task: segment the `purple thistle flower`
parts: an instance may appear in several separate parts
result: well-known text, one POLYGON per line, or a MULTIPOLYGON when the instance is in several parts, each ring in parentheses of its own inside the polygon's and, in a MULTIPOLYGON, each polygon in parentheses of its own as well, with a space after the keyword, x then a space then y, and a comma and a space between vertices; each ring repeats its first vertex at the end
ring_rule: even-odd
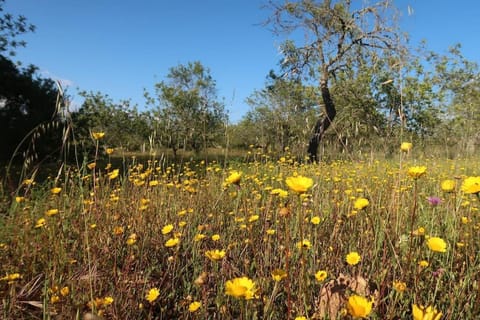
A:
POLYGON ((441 203, 441 199, 439 197, 433 196, 428 197, 427 199, 430 204, 430 205, 435 206, 439 205, 441 203))
POLYGON ((436 271, 432 272, 433 277, 439 277, 443 275, 443 274, 446 270, 442 268, 437 269, 436 271))

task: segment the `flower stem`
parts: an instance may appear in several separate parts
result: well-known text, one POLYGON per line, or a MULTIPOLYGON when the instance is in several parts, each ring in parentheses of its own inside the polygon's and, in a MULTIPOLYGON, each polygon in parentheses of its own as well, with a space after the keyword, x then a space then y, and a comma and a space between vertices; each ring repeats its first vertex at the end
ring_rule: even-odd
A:
POLYGON ((412 207, 411 214, 410 239, 408 252, 407 259, 407 265, 410 271, 412 270, 411 268, 411 264, 413 245, 414 230, 416 218, 417 198, 417 181, 415 178, 414 183, 413 206, 412 207))
POLYGON ((285 217, 284 222, 285 220, 285 270, 287 275, 285 286, 286 284, 287 298, 287 309, 286 320, 290 320, 291 306, 291 293, 290 282, 291 276, 290 278, 289 261, 290 252, 289 248, 290 244, 290 239, 288 221, 288 217, 285 217))

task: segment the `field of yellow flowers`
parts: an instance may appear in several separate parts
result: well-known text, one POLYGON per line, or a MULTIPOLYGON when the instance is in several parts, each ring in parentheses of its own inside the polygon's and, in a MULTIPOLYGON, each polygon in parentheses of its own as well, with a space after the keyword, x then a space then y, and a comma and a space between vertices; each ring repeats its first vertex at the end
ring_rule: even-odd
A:
MULTIPOLYGON (((480 218, 480 174, 477 160, 455 160, 415 157, 411 144, 403 144, 394 160, 335 161, 312 164, 300 164, 289 154, 275 160, 252 151, 257 157, 225 166, 204 161, 168 165, 153 159, 144 163, 132 162, 127 170, 101 165, 94 159, 79 168, 64 168, 61 175, 40 182, 27 178, 11 201, 7 213, 0 213, 0 319, 360 319, 478 319, 480 315, 480 218)), ((109 148, 107 158, 116 152, 109 148)))

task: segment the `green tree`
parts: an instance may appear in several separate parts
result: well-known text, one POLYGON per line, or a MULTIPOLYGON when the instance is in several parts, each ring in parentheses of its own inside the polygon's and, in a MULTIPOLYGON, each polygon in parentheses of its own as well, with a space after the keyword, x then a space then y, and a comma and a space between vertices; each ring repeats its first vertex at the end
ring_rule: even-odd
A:
POLYGON ((314 129, 314 133, 309 142, 308 153, 312 161, 318 161, 318 146, 324 134, 334 119, 337 113, 336 105, 331 95, 329 81, 336 79, 336 74, 347 67, 357 64, 357 57, 372 54, 379 54, 383 51, 400 52, 401 44, 399 32, 394 19, 395 9, 389 0, 378 1, 371 5, 355 8, 350 0, 333 1, 329 0, 318 2, 311 0, 300 0, 302 1, 269 2, 274 14, 265 24, 271 25, 275 34, 284 34, 303 39, 305 41, 286 40, 281 47, 282 53, 285 57, 282 63, 283 68, 287 74, 297 77, 303 76, 318 81, 325 110, 324 116, 318 119, 314 129))
POLYGON ((7 159, 14 157, 24 160, 32 160, 31 157, 40 157, 51 153, 58 144, 52 142, 59 138, 59 120, 57 99, 58 91, 53 80, 40 78, 36 73, 37 68, 32 65, 25 68, 20 68, 7 57, 9 55, 13 56, 17 47, 25 46, 26 42, 17 39, 22 34, 34 31, 35 27, 27 22, 26 18, 22 16, 16 17, 3 11, 4 0, 0 0, 0 129, 0 158, 7 159))
POLYGON ((438 89, 444 113, 443 122, 444 123, 443 134, 444 139, 443 143, 447 145, 454 144, 461 150, 473 154, 480 144, 480 133, 478 129, 480 126, 480 115, 478 111, 480 103, 480 74, 478 64, 465 58, 461 52, 461 45, 457 44, 449 49, 449 53, 445 55, 431 54, 430 57, 435 69, 435 75, 432 80, 438 89))
POLYGON ((23 69, 19 68, 9 59, 0 54, 0 72, 1 76, 0 83, 0 137, 0 158, 5 159, 19 156, 23 160, 30 156, 41 157, 52 153, 61 146, 61 131, 60 124, 62 120, 59 108, 63 105, 57 103, 58 91, 54 81, 38 77, 36 73, 36 67, 32 66, 23 69))
POLYGON ((26 42, 22 40, 18 40, 18 36, 35 30, 35 26, 28 23, 26 17, 19 15, 21 16, 16 17, 8 13, 4 13, 3 7, 6 0, 0 0, 0 55, 4 55, 4 52, 11 56, 15 55, 15 49, 18 47, 24 47, 26 44, 26 42))
POLYGON ((242 122, 247 136, 244 140, 246 145, 252 144, 266 148, 276 152, 283 151, 287 146, 297 154, 301 153, 306 147, 305 143, 317 116, 315 110, 318 99, 318 93, 315 87, 303 85, 300 79, 293 80, 277 76, 272 70, 267 78, 267 82, 265 88, 261 90, 257 90, 245 101, 253 109, 248 112, 242 122))
POLYGON ((373 91, 374 97, 377 102, 377 109, 385 116, 386 126, 383 133, 387 141, 419 140, 426 141, 434 137, 441 120, 443 111, 441 105, 438 92, 435 86, 434 79, 435 75, 434 70, 425 59, 425 54, 421 47, 408 56, 403 56, 401 60, 397 58, 385 59, 377 64, 376 73, 373 81, 373 91))
POLYGON ((99 92, 81 92, 80 95, 85 99, 78 111, 72 113, 72 119, 74 127, 75 138, 79 145, 86 151, 92 150, 93 144, 91 132, 98 131, 106 132, 104 142, 106 146, 135 151, 140 150, 142 146, 148 139, 151 129, 148 117, 145 113, 140 113, 135 106, 131 106, 129 101, 121 101, 118 103, 113 102, 110 97, 99 92))
POLYGON ((386 122, 384 113, 378 109, 379 101, 375 98, 376 84, 376 75, 378 66, 367 59, 363 59, 362 63, 357 66, 346 67, 336 73, 336 78, 330 89, 335 98, 337 109, 337 120, 333 129, 325 134, 324 143, 332 149, 342 151, 357 151, 360 153, 367 150, 378 147, 379 138, 385 134, 385 130, 386 122))
POLYGON ((218 142, 220 137, 223 133, 223 127, 227 120, 223 102, 218 99, 215 80, 211 76, 209 69, 204 67, 200 62, 196 61, 174 67, 170 69, 166 80, 156 84, 153 97, 146 91, 147 104, 157 108, 152 112, 155 120, 155 131, 161 145, 171 148, 175 155, 180 148, 191 149, 197 152, 218 142))

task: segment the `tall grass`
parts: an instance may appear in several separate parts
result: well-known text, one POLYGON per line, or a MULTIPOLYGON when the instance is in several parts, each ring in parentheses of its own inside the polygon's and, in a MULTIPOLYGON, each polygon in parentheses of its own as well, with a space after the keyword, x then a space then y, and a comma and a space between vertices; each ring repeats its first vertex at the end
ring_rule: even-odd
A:
POLYGON ((462 193, 460 186, 466 177, 479 175, 478 159, 453 160, 419 157, 399 152, 397 160, 333 161, 316 165, 298 163, 290 153, 276 161, 252 148, 248 156, 251 161, 232 163, 226 168, 218 162, 187 162, 181 165, 161 163, 153 158, 141 163, 134 159, 117 177, 115 167, 100 165, 100 158, 111 159, 103 151, 101 140, 97 140, 97 155, 77 167, 63 167, 62 175, 52 176, 41 182, 26 180, 13 199, 4 192, 3 201, 10 204, 0 218, 0 275, 1 319, 91 319, 98 317, 109 319, 294 319, 301 316, 312 319, 348 318, 347 301, 349 296, 360 295, 374 302, 371 319, 412 319, 412 304, 435 307, 447 319, 475 319, 480 316, 479 263, 479 200, 476 195, 462 193), (255 283, 254 297, 247 299, 226 294, 226 281, 245 276, 255 283), (299 195, 287 189, 284 178, 297 175, 311 177, 315 185, 305 194, 299 195), (447 244, 446 253, 434 252, 425 244, 430 237, 441 237, 447 244), (425 165, 427 172, 415 180, 407 174, 412 165, 425 165), (243 173, 239 184, 224 184, 232 169, 243 173), (440 182, 450 178, 457 183, 452 193, 441 191, 440 182), (356 251, 362 258, 357 265, 346 263, 346 255, 356 251), (225 251, 225 257, 209 258, 204 253, 216 249, 225 251), (366 198, 370 204, 362 209, 354 208, 355 200, 366 198), (158 289, 158 297, 147 296, 154 287, 158 289), (327 278, 315 277, 318 271, 326 271, 327 278), (288 196, 279 195, 274 189, 289 191, 288 196), (280 271, 285 272, 287 277, 271 277, 280 271), (440 198, 439 204, 432 203, 431 196, 440 198))

